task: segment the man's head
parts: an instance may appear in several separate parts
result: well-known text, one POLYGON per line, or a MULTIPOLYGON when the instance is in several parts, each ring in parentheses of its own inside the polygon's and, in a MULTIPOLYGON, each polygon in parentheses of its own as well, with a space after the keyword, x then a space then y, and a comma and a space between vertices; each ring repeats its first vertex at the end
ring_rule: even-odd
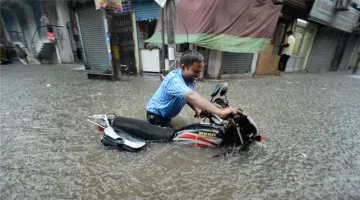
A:
POLYGON ((204 68, 204 58, 199 52, 192 50, 189 50, 185 51, 180 60, 180 63, 183 77, 186 82, 192 82, 196 80, 196 79, 203 70, 204 68))
POLYGON ((48 12, 46 11, 44 12, 45 16, 48 16, 48 12))
POLYGON ((293 30, 292 32, 291 30, 287 32, 287 36, 293 35, 293 30))

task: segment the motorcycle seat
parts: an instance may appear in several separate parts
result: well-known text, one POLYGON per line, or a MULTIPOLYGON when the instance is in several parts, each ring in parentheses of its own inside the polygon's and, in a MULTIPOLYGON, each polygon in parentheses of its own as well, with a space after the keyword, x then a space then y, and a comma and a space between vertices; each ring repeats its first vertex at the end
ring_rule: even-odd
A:
POLYGON ((176 130, 172 128, 166 128, 157 126, 149 123, 149 122, 141 120, 130 118, 125 117, 121 117, 117 116, 119 117, 114 118, 112 122, 111 121, 112 126, 115 130, 116 132, 116 129, 120 129, 130 134, 135 137, 143 139, 149 141, 171 141, 173 138, 176 130))

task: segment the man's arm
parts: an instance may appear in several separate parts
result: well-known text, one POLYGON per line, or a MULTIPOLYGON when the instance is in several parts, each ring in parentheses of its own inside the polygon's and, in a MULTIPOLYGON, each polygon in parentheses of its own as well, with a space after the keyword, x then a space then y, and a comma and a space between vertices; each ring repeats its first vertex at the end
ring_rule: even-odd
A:
POLYGON ((285 42, 287 42, 282 44, 281 43, 281 47, 289 47, 289 45, 290 45, 288 41, 289 41, 289 37, 287 37, 285 42))
POLYGON ((236 114, 240 112, 236 109, 234 109, 230 107, 228 107, 224 109, 220 109, 218 108, 207 100, 202 97, 202 96, 185 85, 179 80, 175 78, 171 78, 166 86, 165 91, 170 95, 181 98, 183 97, 188 103, 198 109, 204 110, 204 111, 218 115, 221 118, 225 118, 231 113, 236 114))
POLYGON ((185 94, 184 97, 186 101, 195 107, 205 111, 211 113, 215 114, 222 118, 226 118, 230 113, 235 114, 239 113, 239 111, 230 107, 228 107, 224 109, 220 109, 201 96, 201 95, 194 91, 190 91, 185 94))
POLYGON ((201 111, 202 110, 194 106, 188 102, 187 101, 187 105, 192 108, 192 110, 197 114, 195 115, 199 115, 201 111))

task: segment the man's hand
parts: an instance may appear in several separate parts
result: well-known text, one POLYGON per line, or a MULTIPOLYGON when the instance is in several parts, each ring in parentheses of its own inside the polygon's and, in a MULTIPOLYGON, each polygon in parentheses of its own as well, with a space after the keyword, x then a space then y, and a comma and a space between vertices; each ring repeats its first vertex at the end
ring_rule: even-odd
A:
POLYGON ((289 47, 289 43, 285 43, 287 44, 282 44, 281 47, 289 47))
POLYGON ((194 112, 195 110, 195 118, 200 118, 200 116, 201 110, 197 108, 195 108, 194 112))
POLYGON ((223 119, 227 118, 229 114, 235 114, 233 115, 240 114, 241 112, 241 111, 237 109, 231 107, 227 107, 223 109, 222 109, 218 115, 219 117, 223 119))
POLYGON ((194 118, 195 117, 196 118, 200 118, 200 114, 202 110, 194 106, 188 102, 186 103, 194 110, 195 114, 194 118))

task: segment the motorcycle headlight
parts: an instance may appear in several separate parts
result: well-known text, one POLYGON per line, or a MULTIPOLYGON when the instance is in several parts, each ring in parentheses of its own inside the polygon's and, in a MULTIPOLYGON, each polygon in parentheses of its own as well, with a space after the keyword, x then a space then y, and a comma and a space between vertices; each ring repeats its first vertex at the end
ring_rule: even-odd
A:
POLYGON ((247 116, 247 118, 252 125, 258 130, 258 127, 254 121, 251 117, 247 116))

